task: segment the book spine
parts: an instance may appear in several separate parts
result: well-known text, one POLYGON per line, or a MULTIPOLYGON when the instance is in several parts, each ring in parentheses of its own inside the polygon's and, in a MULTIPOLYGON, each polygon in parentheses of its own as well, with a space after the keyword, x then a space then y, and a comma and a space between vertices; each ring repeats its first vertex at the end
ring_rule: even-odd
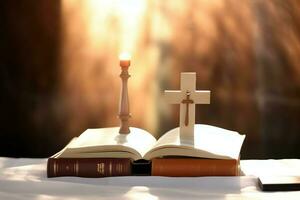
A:
POLYGON ((120 176, 124 176, 131 175, 131 160, 127 158, 49 158, 47 164, 47 175, 49 178, 52 177, 68 176, 87 177, 96 178, 101 177, 120 176))
POLYGON ((179 158, 158 158, 152 160, 152 167, 151 172, 152 176, 161 176, 184 177, 208 176, 239 176, 238 164, 238 160, 227 160, 205 159, 179 158))

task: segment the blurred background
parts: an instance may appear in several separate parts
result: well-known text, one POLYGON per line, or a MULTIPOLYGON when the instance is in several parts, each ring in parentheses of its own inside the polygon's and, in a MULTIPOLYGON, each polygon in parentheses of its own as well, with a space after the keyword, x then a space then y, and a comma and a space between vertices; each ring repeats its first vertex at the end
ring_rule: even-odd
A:
POLYGON ((132 64, 130 68, 129 93, 132 118, 130 125, 148 130, 157 138, 169 129, 178 126, 179 112, 179 105, 169 105, 161 100, 164 89, 179 89, 180 71, 197 71, 197 89, 211 90, 211 105, 197 105, 196 123, 203 123, 234 130, 247 135, 242 151, 241 159, 256 158, 300 158, 300 0, 246 0, 242 1, 228 0, 166 0, 162 1, 158 0, 29 0, 0 1, 0 83, 1 93, 0 108, 1 112, 0 147, 0 156, 25 157, 47 157, 55 153, 65 146, 70 139, 81 134, 87 128, 118 126, 119 122, 117 117, 120 89, 120 70, 118 56, 120 52, 125 51, 132 53, 132 64))

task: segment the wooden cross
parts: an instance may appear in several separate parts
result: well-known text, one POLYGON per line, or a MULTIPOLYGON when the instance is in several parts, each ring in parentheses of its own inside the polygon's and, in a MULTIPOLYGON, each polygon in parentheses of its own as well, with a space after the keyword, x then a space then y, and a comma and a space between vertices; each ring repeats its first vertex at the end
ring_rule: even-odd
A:
POLYGON ((196 72, 185 72, 181 74, 181 91, 175 90, 165 90, 165 98, 168 103, 175 104, 180 104, 180 136, 181 140, 193 140, 194 136, 195 113, 195 104, 210 104, 210 91, 205 90, 197 91, 196 88, 196 72))

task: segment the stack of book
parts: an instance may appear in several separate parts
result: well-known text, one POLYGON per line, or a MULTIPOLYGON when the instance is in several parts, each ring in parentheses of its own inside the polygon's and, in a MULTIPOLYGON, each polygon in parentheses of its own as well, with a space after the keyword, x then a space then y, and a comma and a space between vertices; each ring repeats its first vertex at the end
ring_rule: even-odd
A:
POLYGON ((88 129, 77 138, 73 138, 65 148, 48 159, 47 172, 48 177, 68 176, 89 177, 103 177, 118 176, 141 175, 164 176, 174 176, 178 177, 183 176, 235 176, 239 175, 239 158, 240 152, 245 136, 236 132, 208 125, 196 124, 194 128, 194 137, 193 141, 180 141, 179 128, 172 129, 157 140, 148 132, 144 130, 136 128, 131 128, 131 134, 119 134, 119 127, 111 128, 88 129))

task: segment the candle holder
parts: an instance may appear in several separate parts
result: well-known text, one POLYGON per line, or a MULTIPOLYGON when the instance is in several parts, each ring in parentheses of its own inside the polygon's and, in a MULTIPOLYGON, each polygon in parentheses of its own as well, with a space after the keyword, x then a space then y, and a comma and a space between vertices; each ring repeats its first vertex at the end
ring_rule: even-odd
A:
POLYGON ((122 71, 120 75, 121 81, 122 79, 121 96, 119 110, 119 114, 118 116, 121 122, 119 132, 121 134, 126 134, 130 133, 129 124, 129 118, 131 117, 129 111, 129 104, 128 91, 127 82, 130 77, 129 72, 128 74, 128 69, 130 65, 130 60, 120 60, 120 64, 122 71))

